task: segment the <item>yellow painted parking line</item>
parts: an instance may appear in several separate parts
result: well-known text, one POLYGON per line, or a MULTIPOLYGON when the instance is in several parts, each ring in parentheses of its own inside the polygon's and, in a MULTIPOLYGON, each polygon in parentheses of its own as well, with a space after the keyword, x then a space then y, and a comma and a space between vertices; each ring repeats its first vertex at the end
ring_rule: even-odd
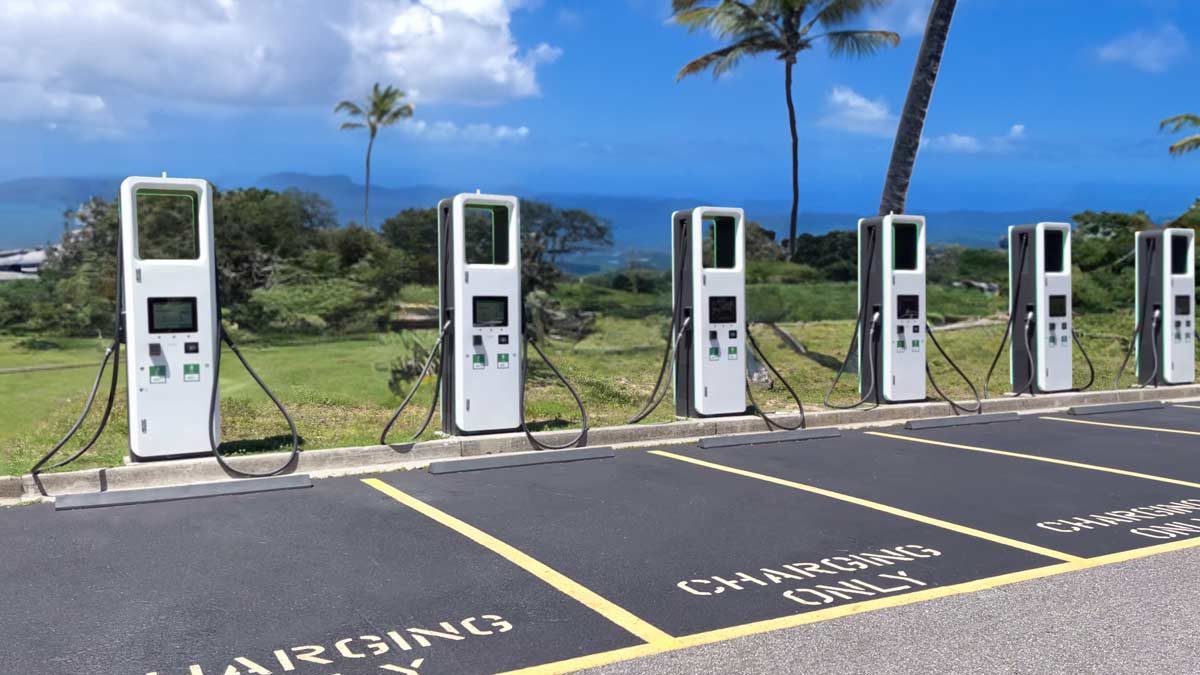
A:
POLYGON ((1193 405, 1178 403, 1172 405, 1172 407, 1177 407, 1193 409, 1200 409, 1200 405, 1193 405))
POLYGON ((1073 419, 1050 416, 1042 416, 1038 419, 1063 422, 1090 425, 1113 428, 1168 433, 1184 435, 1200 436, 1200 431, 1191 431, 1176 429, 1119 424, 1115 423, 1086 420, 1073 419))
POLYGON ((1031 552, 1044 556, 1064 561, 1080 561, 1080 557, 932 517, 845 494, 768 475, 745 470, 664 451, 649 451, 652 454, 717 470, 779 485, 835 499, 948 530, 1031 552))
POLYGON ((836 619, 882 609, 907 605, 950 596, 972 593, 1021 582, 1058 575, 1200 546, 1199 538, 1182 540, 1153 546, 1067 562, 941 587, 926 589, 905 594, 864 601, 832 608, 756 622, 679 637, 669 643, 645 645, 595 654, 506 672, 500 675, 559 675, 652 655, 836 619))
POLYGON ((1200 483, 1121 469, 1023 453, 979 447, 934 440, 913 436, 900 435, 882 432, 869 431, 865 434, 881 437, 929 445, 939 446, 1042 462, 1154 481, 1200 489, 1200 483))
POLYGON ((372 478, 362 482, 499 555, 646 642, 651 644, 672 643, 675 638, 555 570, 508 544, 400 490, 381 480, 372 478))

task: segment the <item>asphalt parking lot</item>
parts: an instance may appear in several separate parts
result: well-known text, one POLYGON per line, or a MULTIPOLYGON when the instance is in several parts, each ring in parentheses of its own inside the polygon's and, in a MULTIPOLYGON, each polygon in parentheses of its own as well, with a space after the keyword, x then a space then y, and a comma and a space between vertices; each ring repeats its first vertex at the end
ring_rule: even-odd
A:
POLYGON ((319 480, 309 489, 62 512, 47 504, 0 509, 0 539, 6 543, 0 589, 10 611, 0 613, 0 632, 8 645, 3 672, 148 674, 559 673, 606 665, 637 671, 635 659, 894 608, 1092 570, 1200 544, 1200 408, 1176 405, 1160 409, 1090 415, 1028 414, 1016 421, 915 431, 895 427, 844 431, 840 437, 711 449, 683 446, 619 450, 613 458, 436 475, 419 471, 319 480))

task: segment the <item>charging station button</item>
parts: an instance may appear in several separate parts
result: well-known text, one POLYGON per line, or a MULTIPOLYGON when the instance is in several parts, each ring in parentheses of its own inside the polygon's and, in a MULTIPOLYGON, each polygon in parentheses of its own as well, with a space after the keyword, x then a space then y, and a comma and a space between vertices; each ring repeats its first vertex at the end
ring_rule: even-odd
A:
POLYGON ((497 356, 497 367, 501 369, 505 369, 509 368, 509 353, 499 353, 497 356))
POLYGON ((738 348, 735 346, 728 346, 728 358, 731 360, 738 360, 738 348))
POLYGON ((486 354, 472 354, 472 363, 473 369, 484 369, 486 366, 486 354))
POLYGON ((183 365, 183 380, 186 382, 200 382, 200 364, 196 363, 188 363, 183 365))
POLYGON ((498 344, 505 345, 509 344, 509 337, 506 333, 498 336, 498 344))
POLYGON ((148 367, 150 384, 161 384, 166 382, 167 378, 167 366, 163 365, 153 365, 148 367))
POLYGON ((709 348, 709 361, 715 361, 720 360, 721 356, 720 349, 718 346, 713 346, 709 348))
POLYGON ((186 354, 199 354, 199 344, 196 342, 186 342, 184 345, 184 350, 186 354))

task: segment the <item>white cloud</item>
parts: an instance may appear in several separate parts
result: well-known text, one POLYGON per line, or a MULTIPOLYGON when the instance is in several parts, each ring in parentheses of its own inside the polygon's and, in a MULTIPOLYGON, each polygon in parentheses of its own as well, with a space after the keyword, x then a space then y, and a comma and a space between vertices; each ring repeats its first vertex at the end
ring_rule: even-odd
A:
POLYGON ((895 132, 897 119, 882 99, 873 101, 846 86, 835 86, 826 100, 827 114, 817 122, 822 126, 875 136, 891 136, 895 132))
POLYGON ((931 0, 894 0, 893 2, 868 16, 867 27, 873 30, 889 30, 899 33, 903 38, 919 37, 923 35, 928 18, 931 0))
POLYGON ((1148 73, 1159 73, 1168 69, 1172 64, 1186 56, 1190 52, 1187 39, 1183 32, 1173 24, 1167 23, 1155 30, 1138 30, 1116 38, 1098 49, 1096 53, 1100 61, 1108 63, 1123 63, 1148 73))
POLYGON ((1026 125, 1019 123, 1011 125, 1006 134, 983 139, 976 136, 958 133, 951 133, 930 137, 922 137, 921 146, 931 150, 951 153, 966 154, 1002 154, 1012 152, 1018 149, 1019 142, 1026 137, 1026 125))
POLYGON ((527 126, 514 127, 505 125, 495 125, 484 123, 469 124, 461 126, 449 121, 428 122, 417 119, 403 123, 400 128, 410 137, 431 142, 465 141, 490 143, 501 142, 514 142, 526 139, 531 134, 527 126))
POLYGON ((562 50, 544 43, 523 50, 510 30, 511 13, 532 3, 528 0, 297 0, 274 2, 255 0, 190 0, 184 3, 155 0, 5 0, 0 3, 0 92, 33 92, 28 102, 7 95, 0 120, 86 126, 90 122, 108 129, 136 127, 149 112, 184 108, 306 105, 331 107, 341 97, 361 98, 374 81, 395 84, 420 103, 445 101, 487 104, 540 94, 536 69, 557 59, 562 50))

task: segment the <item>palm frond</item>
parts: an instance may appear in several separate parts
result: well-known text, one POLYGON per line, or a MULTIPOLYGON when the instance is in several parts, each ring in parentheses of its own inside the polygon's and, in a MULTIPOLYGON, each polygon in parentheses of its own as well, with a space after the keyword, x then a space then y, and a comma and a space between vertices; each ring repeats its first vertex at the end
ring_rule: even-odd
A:
POLYGON ((349 130, 354 129, 365 128, 365 124, 357 122, 345 122, 340 125, 339 130, 349 130))
POLYGON ((709 0, 672 0, 672 12, 677 13, 686 11, 694 8, 703 2, 707 2, 709 0))
POLYGON ((381 126, 389 126, 397 122, 402 119, 411 117, 414 112, 414 107, 410 104, 406 103, 392 110, 380 119, 381 126))
POLYGON ((1164 119, 1160 124, 1160 130, 1167 131, 1174 133, 1186 128, 1200 128, 1200 115, 1188 114, 1181 114, 1164 119))
POLYGON ((745 56, 759 53, 779 51, 784 46, 771 34, 759 34, 750 36, 732 45, 714 51, 697 58, 685 65, 676 76, 676 81, 712 68, 714 77, 718 77, 731 69, 745 56))
POLYGON ((886 47, 894 47, 899 45, 900 41, 899 35, 890 31, 871 31, 849 30, 847 31, 832 31, 812 38, 813 40, 824 38, 828 42, 831 55, 836 57, 841 56, 854 56, 859 57, 872 54, 886 47))
POLYGON ((336 105, 334 109, 335 113, 343 111, 354 117, 359 117, 364 116, 364 112, 360 106, 353 102, 348 100, 343 100, 336 105))
POLYGON ((835 28, 866 11, 878 9, 890 4, 891 0, 829 0, 817 12, 805 27, 809 29, 817 23, 827 29, 835 28))
POLYGON ((1183 139, 1173 144, 1169 147, 1169 151, 1172 156, 1180 156, 1200 149, 1200 133, 1183 139))
POLYGON ((713 17, 717 10, 711 7, 698 7, 675 12, 671 20, 675 23, 684 26, 690 31, 695 31, 705 27, 712 21, 713 17))

